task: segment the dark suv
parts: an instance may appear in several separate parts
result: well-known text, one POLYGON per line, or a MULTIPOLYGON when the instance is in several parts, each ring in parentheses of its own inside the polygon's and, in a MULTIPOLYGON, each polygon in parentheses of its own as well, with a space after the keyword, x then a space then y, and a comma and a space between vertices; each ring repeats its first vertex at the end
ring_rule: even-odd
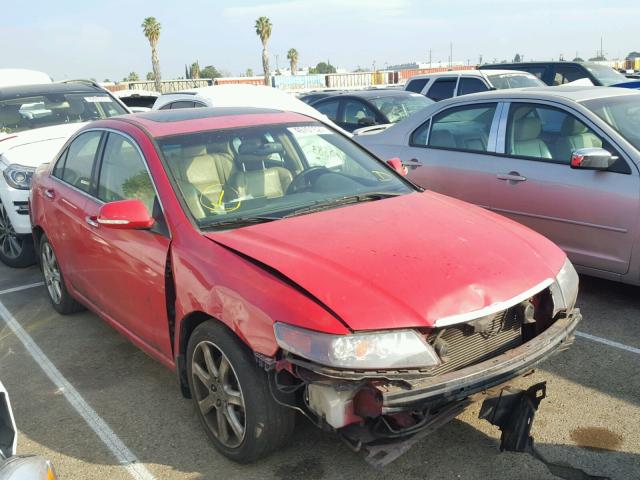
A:
POLYGON ((582 79, 587 78, 594 86, 612 86, 630 88, 640 88, 640 82, 631 81, 624 76, 609 66, 588 62, 541 62, 511 63, 483 65, 477 68, 482 70, 495 69, 502 69, 526 71, 533 74, 542 80, 546 84, 550 86, 560 85, 582 79))

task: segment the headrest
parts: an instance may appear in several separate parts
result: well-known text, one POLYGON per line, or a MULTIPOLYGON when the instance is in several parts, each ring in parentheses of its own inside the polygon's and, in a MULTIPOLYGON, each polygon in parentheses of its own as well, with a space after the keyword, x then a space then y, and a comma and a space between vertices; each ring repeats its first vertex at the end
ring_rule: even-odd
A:
POLYGON ((563 122, 561 128, 561 135, 566 137, 567 136, 579 135, 584 133, 588 130, 587 126, 568 115, 563 122))
POLYGON ((192 158, 195 157, 205 155, 207 154, 207 149, 206 145, 202 144, 198 144, 194 145, 182 146, 182 152, 183 156, 192 158))
POLYGON ((253 142, 249 142, 245 143, 243 142, 239 148, 239 154, 245 155, 268 156, 275 153, 282 153, 284 149, 281 143, 271 142, 272 143, 257 144, 253 142))
POLYGON ((215 142, 209 143, 206 145, 206 149, 208 153, 230 153, 229 143, 225 141, 221 142, 215 142))
POLYGON ((77 99, 73 99, 69 100, 69 104, 68 115, 80 115, 85 112, 85 107, 83 102, 82 100, 75 98, 77 99))
POLYGON ((16 125, 22 122, 22 117, 19 111, 19 105, 7 105, 0 108, 0 126, 5 126, 16 125))
POLYGON ((517 121, 514 136, 514 141, 527 141, 532 140, 538 138, 541 131, 541 123, 538 117, 529 117, 527 118, 522 118, 517 121))

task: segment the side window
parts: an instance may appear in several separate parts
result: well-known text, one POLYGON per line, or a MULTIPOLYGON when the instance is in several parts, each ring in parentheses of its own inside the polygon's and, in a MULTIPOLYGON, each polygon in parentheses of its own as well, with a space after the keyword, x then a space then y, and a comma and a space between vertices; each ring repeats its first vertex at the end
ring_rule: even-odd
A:
POLYGON ((363 102, 356 100, 347 100, 344 104, 343 116, 344 118, 344 123, 355 125, 360 125, 362 120, 368 117, 375 120, 376 116, 375 112, 363 102))
POLYGON ((435 101, 439 101, 453 97, 457 81, 457 78, 442 78, 436 80, 430 88, 426 95, 428 97, 435 101))
POLYGON ((153 209, 156 198, 155 191, 150 177, 143 160, 138 150, 131 141, 121 135, 110 133, 105 146, 98 183, 98 198, 105 202, 109 202, 127 199, 140 199, 145 205, 150 213, 153 213, 153 209))
POLYGON ((69 147, 61 178, 62 180, 85 192, 90 192, 91 188, 91 179, 93 166, 102 133, 101 131, 91 131, 78 136, 69 147))
POLYGON ((332 100, 334 101, 329 101, 322 103, 315 108, 321 113, 327 116, 331 121, 337 121, 339 102, 338 100, 332 100))
POLYGON ((173 104, 169 103, 167 104, 166 104, 159 108, 159 110, 167 110, 171 109, 171 105, 173 104))
POLYGON ((173 109, 194 108, 195 105, 193 101, 175 101, 170 104, 170 108, 173 109))
POLYGON ((477 104, 452 108, 440 113, 433 118, 428 144, 431 147, 480 152, 486 152, 488 148, 488 140, 496 109, 496 103, 489 104, 477 104))
POLYGON ((576 67, 572 66, 560 66, 556 66, 556 67, 553 85, 560 85, 575 81, 583 78, 587 78, 587 74, 576 67))
POLYGON ((477 78, 461 78, 459 83, 458 90, 458 95, 462 95, 474 93, 487 91, 488 89, 485 83, 481 80, 477 78))
POLYGON ((410 139, 410 146, 427 147, 427 141, 431 122, 429 120, 424 123, 413 132, 410 139))
POLYGON ((511 155, 528 157, 538 160, 565 164, 569 164, 572 153, 578 149, 591 147, 604 148, 620 159, 612 166, 611 170, 621 173, 630 173, 629 167, 617 151, 584 123, 573 115, 561 109, 543 105, 519 103, 513 103, 510 110, 507 127, 507 135, 506 152, 511 155))
POLYGON ((542 80, 543 77, 546 70, 546 68, 542 66, 528 66, 530 67, 522 68, 518 68, 518 70, 526 71, 527 72, 532 74, 537 77, 537 78, 542 80))
POLYGON ((410 80, 405 87, 405 90, 410 91, 416 93, 421 93, 424 88, 426 85, 429 79, 427 78, 419 78, 421 79, 410 80))
POLYGON ((61 179, 62 178, 64 166, 69 149, 68 147, 59 157, 56 163, 52 172, 52 175, 56 177, 61 179))

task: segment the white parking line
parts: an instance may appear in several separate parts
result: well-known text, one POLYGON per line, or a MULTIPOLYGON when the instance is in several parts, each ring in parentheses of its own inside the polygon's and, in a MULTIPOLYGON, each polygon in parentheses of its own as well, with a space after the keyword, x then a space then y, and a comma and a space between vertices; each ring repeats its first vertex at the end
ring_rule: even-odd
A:
POLYGON ((37 287, 45 285, 44 284, 44 282, 36 282, 38 283, 29 284, 21 286, 11 288, 3 290, 0 290, 0 295, 16 292, 17 292, 28 289, 37 287))
POLYGON ((582 332, 576 332, 576 336, 580 337, 596 342, 616 348, 636 354, 640 354, 640 349, 633 347, 614 341, 604 338, 592 335, 582 332))
MULTIPOLYGON (((131 477, 137 480, 155 480, 155 478, 118 437, 109 426, 93 409, 54 365, 2 303, 0 301, 0 316, 11 330, 22 343, 28 352, 71 405, 113 454, 117 460, 127 471, 131 477)), ((8 293, 7 290, 0 293, 8 293)), ((30 288, 29 285, 23 288, 30 288)))

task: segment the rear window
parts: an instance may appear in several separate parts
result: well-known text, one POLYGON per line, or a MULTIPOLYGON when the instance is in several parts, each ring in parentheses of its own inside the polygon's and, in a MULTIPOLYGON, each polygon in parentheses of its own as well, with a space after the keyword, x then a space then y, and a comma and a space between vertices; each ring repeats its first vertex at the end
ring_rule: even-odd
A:
POLYGON ((457 81, 457 78, 445 78, 436 80, 427 93, 427 97, 428 97, 435 101, 439 101, 453 97, 457 81))
POLYGON ((14 97, 0 100, 0 132, 13 133, 38 128, 62 124, 86 122, 110 117, 127 113, 120 104, 114 101, 108 94, 99 92, 86 92, 82 93, 46 93, 34 95, 14 97))
POLYGON ((387 96, 369 99, 371 103, 383 113, 390 123, 395 123, 432 104, 434 102, 421 94, 410 94, 387 96))
POLYGON ((544 86, 544 83, 532 74, 522 73, 503 73, 499 74, 491 74, 487 76, 492 86, 497 89, 507 89, 516 88, 533 87, 544 86))
POLYGON ((428 79, 427 78, 424 78, 420 79, 410 80, 405 87, 405 90, 416 93, 421 93, 428 81, 428 79))

